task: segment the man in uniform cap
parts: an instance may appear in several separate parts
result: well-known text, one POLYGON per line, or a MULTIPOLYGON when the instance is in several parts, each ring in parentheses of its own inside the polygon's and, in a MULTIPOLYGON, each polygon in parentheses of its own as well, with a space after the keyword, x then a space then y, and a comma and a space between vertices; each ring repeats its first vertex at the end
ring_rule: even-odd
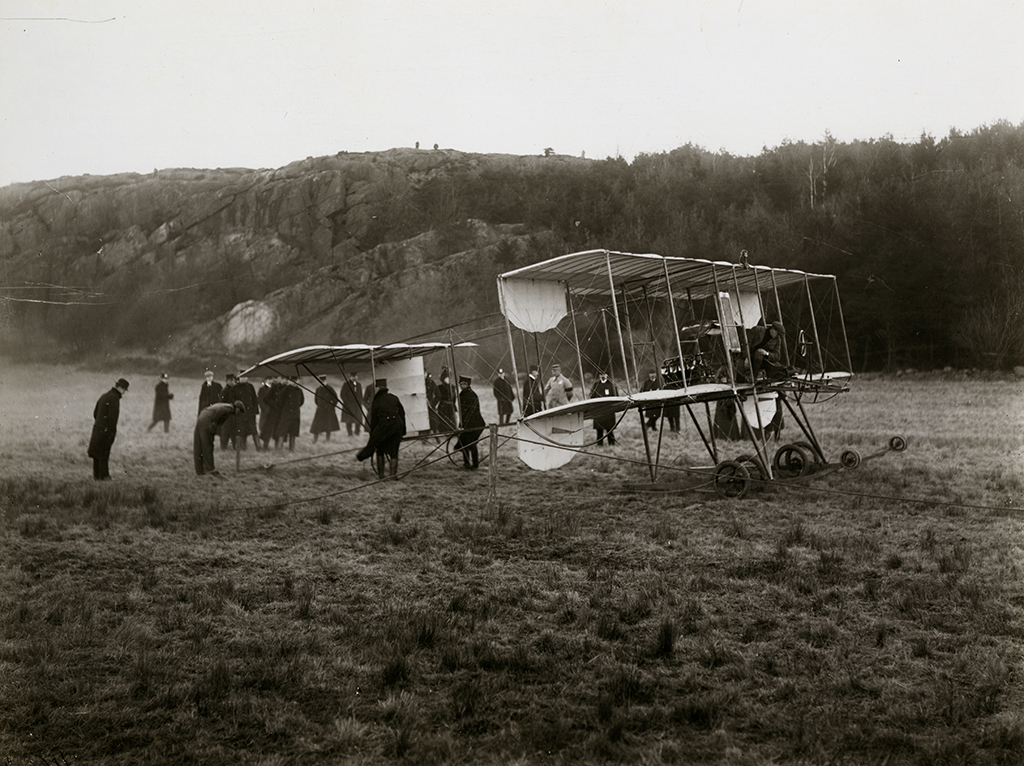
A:
POLYGON ((459 382, 460 389, 459 400, 462 422, 462 429, 459 434, 457 444, 463 455, 463 467, 469 469, 477 469, 479 464, 478 442, 481 434, 486 425, 480 410, 479 398, 471 387, 471 378, 460 375, 459 382))
POLYGON ((390 477, 396 477, 398 469, 398 457, 401 441, 406 432, 405 411, 399 399, 388 391, 386 379, 376 379, 375 384, 376 392, 370 405, 369 420, 369 438, 367 443, 355 456, 360 462, 372 456, 376 456, 375 470, 379 478, 384 478, 385 458, 390 461, 390 477))
POLYGON ((123 378, 119 378, 112 389, 101 395, 94 408, 94 423, 87 453, 93 460, 94 480, 110 480, 109 467, 109 455, 116 436, 116 428, 119 417, 120 399, 129 387, 128 381, 123 378))
POLYGON ((194 432, 194 463, 196 474, 201 476, 205 474, 220 475, 215 469, 214 454, 214 438, 220 428, 227 419, 245 412, 244 404, 239 400, 232 403, 223 402, 211 404, 199 413, 194 432))

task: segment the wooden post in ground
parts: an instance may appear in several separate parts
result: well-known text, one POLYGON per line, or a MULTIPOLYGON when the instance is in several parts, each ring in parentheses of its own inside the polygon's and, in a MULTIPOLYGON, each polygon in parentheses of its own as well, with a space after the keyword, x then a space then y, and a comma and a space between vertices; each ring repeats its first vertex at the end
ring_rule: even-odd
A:
POLYGON ((234 439, 235 460, 236 468, 236 473, 240 472, 240 454, 239 435, 240 427, 237 422, 237 412, 235 415, 236 426, 236 431, 234 439))

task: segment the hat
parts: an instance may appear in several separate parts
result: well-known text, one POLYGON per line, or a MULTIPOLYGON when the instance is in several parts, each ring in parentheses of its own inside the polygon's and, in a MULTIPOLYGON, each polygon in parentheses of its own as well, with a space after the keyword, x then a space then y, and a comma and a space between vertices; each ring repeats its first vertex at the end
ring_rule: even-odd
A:
POLYGON ((245 413, 245 408, 244 404, 240 401, 236 400, 233 405, 235 411, 241 413, 245 413))
POLYGON ((539 372, 539 367, 536 365, 531 365, 529 369, 530 372, 539 372))
POLYGON ((771 325, 780 335, 785 334, 785 330, 784 326, 781 321, 772 321, 771 325))
POLYGON ((460 376, 459 378, 459 382, 460 384, 464 383, 468 386, 469 385, 471 385, 471 378, 466 376, 460 376))
POLYGON ((375 379, 375 387, 380 388, 387 388, 387 381, 385 378, 375 379))
POLYGON ((232 380, 236 379, 236 375, 233 373, 227 373, 226 378, 226 380, 232 380))
POLYGON ((504 374, 504 372, 503 368, 498 368, 497 372, 499 373, 497 374, 504 374))
POLYGON ((207 369, 204 373, 204 376, 211 376, 211 378, 214 374, 212 370, 207 369))
POLYGON ((161 377, 162 380, 167 380, 169 376, 168 375, 167 373, 162 373, 160 377, 161 377))
POLYGON ((116 382, 115 386, 127 390, 129 386, 129 382, 123 378, 119 378, 116 382))

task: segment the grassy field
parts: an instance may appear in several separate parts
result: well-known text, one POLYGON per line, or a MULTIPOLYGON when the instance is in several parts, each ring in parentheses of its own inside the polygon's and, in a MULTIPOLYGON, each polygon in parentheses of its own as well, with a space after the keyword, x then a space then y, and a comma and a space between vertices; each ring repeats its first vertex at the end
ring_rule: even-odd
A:
MULTIPOLYGON (((95 399, 118 377, 65 368, 9 366, 0 368, 0 751, 4 764, 137 763, 442 763, 973 764, 1021 764, 1024 749, 1024 385, 1019 381, 924 377, 857 379, 852 392, 811 410, 831 460, 848 446, 870 456, 902 433, 910 449, 805 482, 759 488, 741 501, 719 499, 689 466, 707 461, 685 422, 683 434, 666 436, 663 480, 649 485, 635 413, 621 425, 619 446, 594 450, 553 473, 530 472, 518 462, 512 441, 499 450, 497 496, 489 500, 489 472, 461 472, 423 443, 404 447, 402 481, 380 483, 352 457, 360 442, 342 437, 315 445, 305 432, 294 452, 243 453, 238 474, 232 453, 218 452, 219 478, 193 475, 191 437, 200 380, 175 380, 171 432, 148 431, 155 378, 132 377, 111 459, 112 482, 93 483, 86 451, 95 399)), ((481 390, 486 417, 494 419, 493 401, 481 390)))

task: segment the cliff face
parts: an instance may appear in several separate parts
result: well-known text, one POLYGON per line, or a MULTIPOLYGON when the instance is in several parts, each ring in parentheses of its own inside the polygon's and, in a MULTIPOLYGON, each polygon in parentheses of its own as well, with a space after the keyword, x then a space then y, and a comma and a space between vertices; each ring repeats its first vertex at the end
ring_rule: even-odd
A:
POLYGON ((101 338, 151 354, 184 358, 221 353, 247 354, 299 344, 394 340, 443 326, 459 316, 496 308, 481 296, 475 278, 489 280, 492 295, 495 247, 516 250, 527 233, 522 226, 453 219, 445 210, 443 192, 427 217, 410 203, 425 186, 443 189, 447 174, 477 172, 482 168, 577 162, 569 159, 471 155, 450 151, 391 150, 386 152, 311 158, 277 169, 159 170, 151 174, 69 177, 0 188, 0 243, 6 288, 18 291, 0 322, 0 333, 9 351, 44 337, 89 353, 101 338))

